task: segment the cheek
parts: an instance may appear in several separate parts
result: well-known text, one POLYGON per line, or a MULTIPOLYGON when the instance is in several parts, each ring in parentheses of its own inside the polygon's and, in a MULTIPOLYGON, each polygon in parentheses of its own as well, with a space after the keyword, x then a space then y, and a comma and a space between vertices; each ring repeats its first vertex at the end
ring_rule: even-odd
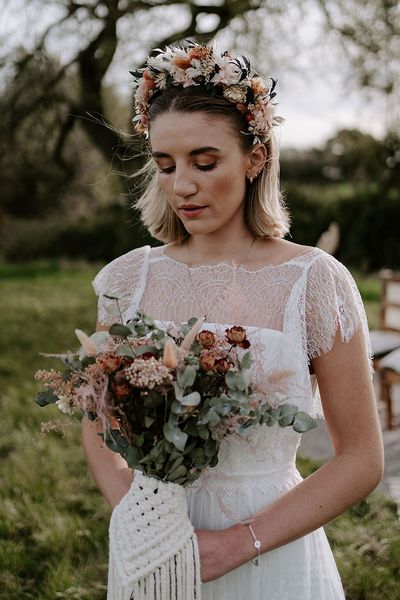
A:
POLYGON ((230 170, 214 180, 212 184, 212 193, 216 200, 219 199, 225 203, 232 205, 240 204, 244 198, 245 190, 245 176, 240 173, 242 172, 229 169, 230 170))

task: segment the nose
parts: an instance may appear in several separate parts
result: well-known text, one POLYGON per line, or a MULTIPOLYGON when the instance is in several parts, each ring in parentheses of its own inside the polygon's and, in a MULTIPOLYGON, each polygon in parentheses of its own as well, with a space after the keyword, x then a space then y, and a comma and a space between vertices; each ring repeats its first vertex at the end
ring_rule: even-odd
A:
POLYGON ((176 196, 181 197, 187 197, 197 192, 197 186, 191 173, 188 168, 179 168, 176 166, 173 185, 173 190, 176 196))

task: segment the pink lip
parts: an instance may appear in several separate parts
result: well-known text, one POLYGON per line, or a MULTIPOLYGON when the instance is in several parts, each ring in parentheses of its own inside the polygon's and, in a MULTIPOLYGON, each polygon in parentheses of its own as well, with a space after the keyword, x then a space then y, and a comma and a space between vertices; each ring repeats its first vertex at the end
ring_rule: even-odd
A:
POLYGON ((207 206, 188 205, 186 205, 179 208, 179 210, 186 216, 197 216, 201 214, 206 207, 207 206))

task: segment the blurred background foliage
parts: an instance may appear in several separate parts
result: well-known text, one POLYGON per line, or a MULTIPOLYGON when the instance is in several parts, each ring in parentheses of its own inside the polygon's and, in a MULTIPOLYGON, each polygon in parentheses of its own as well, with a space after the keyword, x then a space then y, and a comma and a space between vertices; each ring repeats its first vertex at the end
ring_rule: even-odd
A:
MULTIPOLYGON (((317 11, 323 31, 331 37, 346 64, 353 86, 386 98, 385 133, 381 140, 355 129, 342 129, 318 148, 306 150, 285 149, 282 155, 282 183, 292 215, 292 240, 313 245, 333 220, 339 224, 341 240, 337 255, 344 262, 365 271, 400 266, 400 247, 398 227, 400 220, 400 157, 398 109, 400 26, 399 3, 389 0, 301 0, 295 7, 288 1, 225 0, 211 1, 135 2, 127 0, 18 0, 12 4, 14 15, 32 15, 32 33, 16 42, 11 34, 0 37, 0 189, 0 260, 17 262, 46 257, 63 257, 105 261, 144 243, 154 243, 141 226, 137 214, 130 208, 141 183, 129 177, 142 163, 143 143, 129 135, 132 107, 107 77, 114 60, 137 66, 151 48, 189 37, 208 42, 222 34, 232 47, 247 51, 257 63, 276 64, 285 34, 286 60, 299 50, 300 38, 296 35, 298 18, 310 11, 317 11), (40 13, 45 17, 39 27, 40 13)), ((345 90, 335 90, 339 100, 345 90)))

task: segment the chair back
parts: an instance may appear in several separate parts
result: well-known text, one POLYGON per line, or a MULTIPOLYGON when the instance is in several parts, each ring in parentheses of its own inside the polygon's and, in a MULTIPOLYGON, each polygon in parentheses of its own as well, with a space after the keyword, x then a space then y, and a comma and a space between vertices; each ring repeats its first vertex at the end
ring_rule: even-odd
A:
POLYGON ((389 270, 384 270, 380 272, 380 277, 382 284, 381 292, 380 315, 380 329, 383 330, 396 332, 400 332, 400 274, 395 274, 389 270))

